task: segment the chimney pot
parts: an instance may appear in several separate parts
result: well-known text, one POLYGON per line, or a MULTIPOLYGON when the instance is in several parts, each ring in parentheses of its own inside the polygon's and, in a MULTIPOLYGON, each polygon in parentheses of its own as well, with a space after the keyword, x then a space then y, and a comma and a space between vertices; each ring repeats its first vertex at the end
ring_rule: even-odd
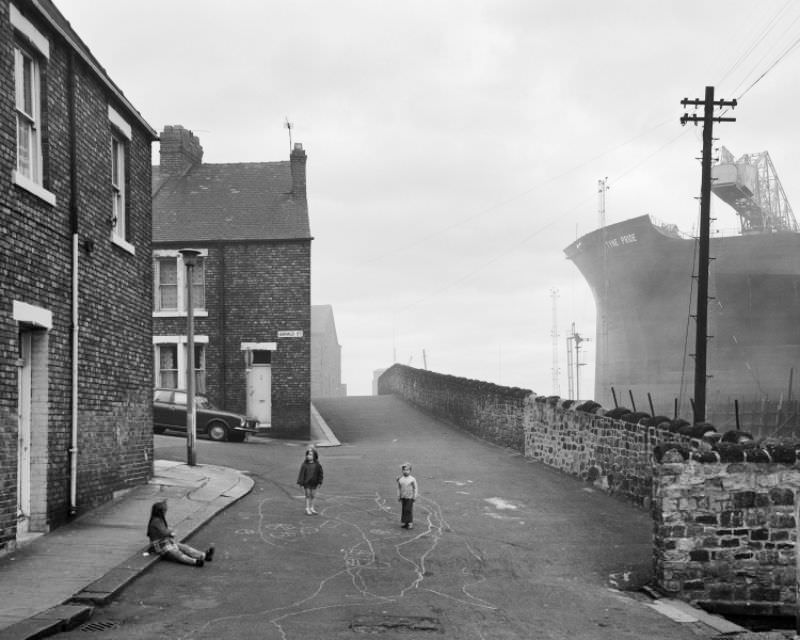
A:
POLYGON ((292 194, 296 197, 306 199, 306 154, 301 143, 294 143, 294 147, 290 155, 290 166, 292 182, 292 194))

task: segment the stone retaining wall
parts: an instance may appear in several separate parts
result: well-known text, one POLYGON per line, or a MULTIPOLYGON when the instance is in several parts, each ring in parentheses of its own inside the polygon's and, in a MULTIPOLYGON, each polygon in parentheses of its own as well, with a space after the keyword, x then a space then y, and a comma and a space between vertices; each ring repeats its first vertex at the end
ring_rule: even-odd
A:
POLYGON ((689 461, 655 465, 653 503, 655 573, 659 588, 675 596, 722 614, 782 616, 794 616, 796 599, 796 574, 795 559, 796 529, 795 502, 800 482, 800 470, 795 466, 773 463, 703 463, 689 461))
POLYGON ((722 614, 753 615, 794 615, 795 595, 796 496, 800 490, 800 471, 795 445, 748 442, 735 444, 697 438, 665 429, 607 417, 601 411, 587 412, 578 405, 553 397, 537 396, 530 390, 510 388, 394 365, 379 377, 378 393, 393 393, 426 412, 492 442, 515 449, 536 460, 581 479, 651 511, 654 523, 653 549, 655 586, 665 593, 722 614))
POLYGON ((533 392, 524 389, 504 387, 485 382, 445 375, 395 364, 381 375, 378 382, 378 394, 396 394, 411 404, 436 418, 470 432, 490 442, 524 452, 526 420, 531 420, 526 407, 533 392))

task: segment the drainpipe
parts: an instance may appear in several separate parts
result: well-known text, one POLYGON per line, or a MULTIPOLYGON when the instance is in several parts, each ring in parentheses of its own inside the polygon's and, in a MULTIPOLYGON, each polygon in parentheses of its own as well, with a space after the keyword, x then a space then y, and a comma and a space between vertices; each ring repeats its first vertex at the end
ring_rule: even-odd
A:
POLYGON ((72 238, 72 341, 71 362, 72 366, 71 385, 71 438, 69 452, 70 476, 69 499, 69 516, 74 516, 77 512, 77 474, 78 452, 78 371, 79 337, 78 313, 79 303, 78 291, 79 281, 79 268, 78 200, 77 185, 76 149, 75 84, 75 54, 71 51, 68 62, 68 89, 67 93, 70 140, 70 214, 72 238))
POLYGON ((218 286, 220 301, 220 306, 218 339, 221 346, 221 378, 220 382, 222 390, 222 407, 229 407, 228 396, 227 366, 226 329, 225 322, 227 313, 226 298, 225 294, 227 285, 226 262, 226 251, 227 245, 223 242, 218 247, 220 258, 220 282, 218 286))

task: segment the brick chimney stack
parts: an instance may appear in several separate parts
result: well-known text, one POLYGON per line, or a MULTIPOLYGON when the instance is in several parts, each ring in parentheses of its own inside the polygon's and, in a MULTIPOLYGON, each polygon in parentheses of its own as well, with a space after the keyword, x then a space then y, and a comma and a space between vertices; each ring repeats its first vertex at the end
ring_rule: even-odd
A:
POLYGON ((295 143, 290 155, 290 162, 292 181, 292 192, 294 196, 302 199, 306 199, 306 154, 301 143, 295 143))
POLYGON ((166 125, 160 136, 160 172, 162 176, 182 176, 191 168, 202 163, 203 149, 198 138, 189 130, 180 125, 166 125))

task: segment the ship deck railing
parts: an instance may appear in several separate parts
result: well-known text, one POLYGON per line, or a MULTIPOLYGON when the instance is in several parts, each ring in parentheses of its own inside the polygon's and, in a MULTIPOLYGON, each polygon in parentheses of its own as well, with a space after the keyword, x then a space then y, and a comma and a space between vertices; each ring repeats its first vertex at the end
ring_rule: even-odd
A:
MULTIPOLYGON (((697 239, 697 234, 685 232, 674 224, 664 222, 651 214, 647 214, 654 226, 659 228, 671 235, 676 235, 686 239, 697 239)), ((716 238, 721 237, 733 237, 742 235, 740 227, 727 227, 725 228, 716 228, 711 230, 711 236, 716 238)))

